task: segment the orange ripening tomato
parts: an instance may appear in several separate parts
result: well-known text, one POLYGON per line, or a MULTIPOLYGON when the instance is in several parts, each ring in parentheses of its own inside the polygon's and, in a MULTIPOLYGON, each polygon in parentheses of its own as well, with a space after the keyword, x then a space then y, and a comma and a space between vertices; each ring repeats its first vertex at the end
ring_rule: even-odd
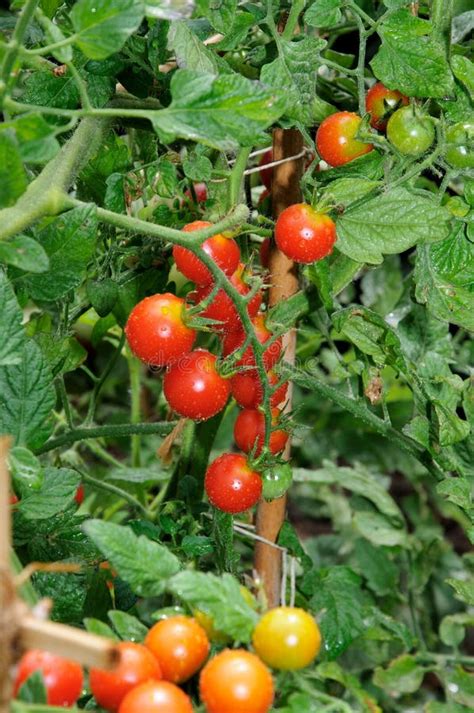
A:
POLYGON ((161 679, 162 675, 159 663, 150 651, 143 645, 123 641, 116 645, 120 654, 119 663, 115 668, 109 671, 94 668, 90 670, 90 687, 95 699, 99 705, 109 711, 116 711, 127 694, 138 685, 147 681, 161 679))
POLYGON ((352 112, 342 111, 331 115, 324 119, 317 131, 316 138, 316 147, 321 158, 333 167, 341 166, 373 150, 373 145, 359 141, 355 138, 362 120, 360 116, 352 112))
POLYGON ((384 86, 381 82, 376 82, 368 91, 366 95, 366 111, 371 114, 370 123, 372 127, 380 131, 385 131, 389 117, 400 106, 409 104, 409 98, 397 90, 391 90, 384 86))
POLYGON ((227 649, 211 659, 201 673, 199 685, 201 698, 206 707, 207 713, 268 713, 272 706, 274 694, 273 679, 268 669, 257 656, 243 649, 231 650, 227 649))
POLYGON ((193 709, 190 698, 177 686, 167 681, 149 681, 138 686, 131 690, 123 700, 119 709, 119 713, 193 713, 193 709))
POLYGON ((284 670, 294 670, 304 668, 312 662, 319 652, 321 644, 321 637, 318 625, 313 617, 307 612, 302 609, 293 607, 279 607, 270 610, 263 615, 254 630, 252 642, 257 655, 268 665, 274 668, 284 670))
POLYGON ((176 683, 181 683, 187 680, 201 668, 208 656, 210 648, 210 643, 205 631, 194 618, 183 616, 174 616, 158 622, 151 628, 145 640, 145 645, 159 661, 164 679, 176 683))

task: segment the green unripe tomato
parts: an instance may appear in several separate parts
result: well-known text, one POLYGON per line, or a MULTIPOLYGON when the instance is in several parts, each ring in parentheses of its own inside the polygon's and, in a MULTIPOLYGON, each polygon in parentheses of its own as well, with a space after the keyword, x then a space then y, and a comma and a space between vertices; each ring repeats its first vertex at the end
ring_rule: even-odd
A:
POLYGON ((290 487, 292 480, 292 469, 290 465, 286 463, 276 466, 263 473, 263 496, 265 500, 273 500, 283 496, 290 487))
POLYGON ((446 161, 455 168, 474 168, 474 122, 469 121, 461 122, 449 127, 446 132, 446 141, 447 145, 445 155, 446 161))
POLYGON ((387 136, 391 144, 401 153, 405 155, 415 156, 419 156, 425 152, 433 143, 435 136, 435 132, 433 120, 429 116, 417 114, 412 106, 406 106, 397 110, 390 118, 387 125, 387 136))

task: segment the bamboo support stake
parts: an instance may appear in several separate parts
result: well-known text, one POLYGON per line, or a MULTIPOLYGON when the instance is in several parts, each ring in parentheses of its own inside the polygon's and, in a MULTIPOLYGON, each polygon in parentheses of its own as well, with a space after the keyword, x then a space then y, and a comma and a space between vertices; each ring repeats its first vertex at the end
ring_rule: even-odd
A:
MULTIPOLYGON (((291 157, 299 157, 275 166, 273 170, 272 193, 273 214, 276 219, 286 207, 302 201, 300 182, 303 170, 303 139, 301 133, 295 129, 285 130, 278 128, 273 132, 273 160, 277 161, 291 157)), ((280 602, 282 563, 282 552, 270 545, 258 541, 255 550, 255 568, 263 583, 269 607, 276 607, 280 602)), ((269 305, 272 306, 286 299, 298 291, 298 275, 294 264, 274 246, 270 255, 270 278, 269 305)), ((256 521, 257 533, 260 537, 275 543, 285 518, 286 504, 286 496, 270 502, 262 502, 258 508, 256 521)), ((285 361, 293 364, 295 356, 296 333, 293 328, 283 338, 285 361)), ((289 459, 291 446, 289 441, 283 457, 289 459)), ((288 397, 287 410, 291 409, 291 382, 288 397)))

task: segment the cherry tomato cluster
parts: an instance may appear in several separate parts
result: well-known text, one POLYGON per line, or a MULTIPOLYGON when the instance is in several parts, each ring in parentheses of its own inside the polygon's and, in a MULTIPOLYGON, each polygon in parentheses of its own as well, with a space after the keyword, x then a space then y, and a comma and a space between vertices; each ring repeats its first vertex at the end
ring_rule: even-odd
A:
MULTIPOLYGON (((319 628, 312 616, 303 610, 292 607, 280 607, 264 613, 254 629, 252 644, 255 653, 244 649, 224 649, 209 659, 211 646, 208 632, 213 634, 212 639, 217 643, 219 634, 214 628, 212 618, 202 613, 193 617, 181 615, 160 620, 148 632, 143 644, 124 641, 117 644, 120 659, 113 670, 90 669, 89 674, 89 688, 98 706, 113 713, 193 713, 191 698, 181 687, 199 672, 199 693, 207 713, 268 713, 273 703, 274 695, 274 682, 268 666, 278 670, 293 670, 307 667, 318 654, 321 643, 319 628), (206 628, 199 622, 206 622, 206 628)), ((31 650, 26 653, 19 663, 14 684, 14 695, 34 672, 41 672, 49 705, 72 707, 85 692, 83 670, 79 664, 41 650, 31 650)))

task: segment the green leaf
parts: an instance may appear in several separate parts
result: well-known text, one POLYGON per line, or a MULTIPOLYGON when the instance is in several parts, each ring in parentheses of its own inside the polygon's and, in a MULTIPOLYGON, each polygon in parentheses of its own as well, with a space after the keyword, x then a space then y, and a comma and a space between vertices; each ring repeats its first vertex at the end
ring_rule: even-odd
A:
POLYGON ((443 45, 432 34, 433 28, 430 22, 413 16, 407 9, 402 9, 389 17, 382 25, 379 30, 382 40, 382 44, 376 56, 370 63, 376 77, 390 88, 397 89, 408 96, 423 97, 442 97, 451 93, 453 89, 453 79, 443 45))
POLYGON ((38 670, 32 672, 20 687, 17 695, 19 700, 28 703, 36 703, 43 704, 47 703, 47 693, 42 672, 38 670))
POLYGON ((119 640, 119 638, 115 632, 108 625, 101 621, 97 619, 88 617, 84 619, 84 623, 86 630, 90 633, 94 634, 108 638, 112 640, 119 640))
POLYGON ((20 363, 22 359, 22 354, 26 339, 25 332, 22 325, 22 313, 19 306, 12 288, 4 271, 0 267, 0 332, 1 336, 0 343, 0 367, 20 363))
POLYGON ((270 310, 268 320, 268 326, 273 331, 281 330, 283 328, 288 328, 294 324, 298 319, 309 311, 309 304, 307 295, 301 291, 282 301, 270 310))
POLYGON ((314 99, 316 91, 316 71, 321 62, 319 53, 326 43, 321 38, 305 37, 304 39, 290 41, 281 39, 278 46, 279 56, 272 62, 263 66, 261 73, 261 81, 279 91, 282 87, 286 88, 284 95, 286 101, 285 116, 298 122, 311 123, 314 99))
POLYGON ((379 596, 383 597, 393 594, 397 589, 399 577, 398 568, 390 558, 387 550, 380 546, 375 546, 365 539, 358 539, 355 544, 355 555, 360 573, 367 581, 370 588, 379 596))
POLYGON ((325 190, 324 195, 331 199, 332 203, 342 206, 346 208, 351 204, 363 198, 369 193, 381 185, 380 181, 365 179, 367 178, 348 178, 337 179, 331 182, 325 190))
POLYGON ((39 276, 29 275, 24 278, 24 284, 32 299, 42 301, 54 301, 60 299, 71 289, 78 286, 82 282, 87 266, 95 251, 97 226, 97 219, 94 205, 86 205, 63 214, 54 220, 46 227, 37 234, 37 238, 49 257, 49 270, 39 276))
POLYGON ((114 468, 106 475, 107 480, 120 481, 137 484, 148 483, 155 483, 169 480, 170 476, 169 472, 161 469, 158 465, 138 468, 128 467, 114 468))
POLYGON ((203 14, 207 17, 216 31, 227 34, 232 28, 236 16, 237 6, 237 0, 219 0, 215 1, 205 0, 201 4, 200 9, 203 14))
POLYGON ((474 293, 471 288, 474 278, 474 245, 465 238, 462 227, 456 230, 447 238, 438 244, 421 246, 418 248, 415 268, 416 298, 421 304, 426 304, 428 309, 439 319, 451 322, 474 332, 474 293))
POLYGON ((88 58, 99 60, 103 59, 120 50, 129 36, 138 28, 144 16, 145 7, 141 0, 103 0, 99 3, 95 0, 78 0, 71 11, 70 16, 76 35, 76 44, 88 58))
POLYGON ((87 294, 92 306, 100 317, 106 317, 113 309, 118 297, 118 287, 116 282, 109 278, 105 278, 105 279, 87 282, 86 287, 87 294))
POLYGON ((442 678, 451 699, 457 703, 467 706, 472 711, 474 707, 474 674, 463 669, 461 666, 458 665, 451 670, 447 667, 443 673, 442 678))
POLYGON ((318 484, 336 484, 361 496, 372 502, 380 512, 397 523, 403 522, 403 516, 397 505, 381 483, 379 478, 360 464, 353 468, 347 467, 340 467, 329 461, 323 461, 323 468, 313 470, 298 468, 293 469, 293 482, 306 482, 318 484))
POLYGON ((361 579, 350 568, 342 566, 334 566, 327 569, 313 570, 306 575, 303 580, 302 589, 310 597, 310 608, 320 614, 319 621, 323 637, 324 646, 329 660, 335 659, 364 631, 364 609, 366 598, 361 589, 361 579))
POLYGON ((474 615, 466 613, 459 613, 451 615, 445 616, 442 620, 440 625, 439 632, 440 637, 444 644, 456 648, 462 643, 466 635, 466 627, 474 627, 474 615))
POLYGON ((194 72, 187 70, 178 70, 173 76, 171 82, 172 104, 167 108, 150 114, 150 119, 155 129, 164 143, 172 142, 177 137, 198 141, 214 148, 231 151, 240 145, 251 145, 264 139, 263 130, 269 126, 280 117, 284 110, 284 103, 281 92, 277 92, 238 75, 224 75, 216 78, 214 75, 194 72))
POLYGON ((32 73, 25 81, 25 91, 21 98, 23 102, 41 106, 69 109, 73 109, 77 107, 79 103, 79 94, 77 86, 70 72, 62 76, 56 76, 50 70, 32 73))
POLYGON ((438 423, 439 442, 443 446, 449 446, 464 440, 471 433, 471 427, 469 423, 458 416, 451 408, 447 407, 442 401, 433 400, 434 407, 438 423))
POLYGON ((4 123, 0 125, 0 132, 10 129, 15 132, 21 159, 27 163, 43 163, 49 160, 55 156, 59 149, 59 143, 54 135, 54 127, 47 122, 40 114, 32 113, 4 123))
POLYGON ((44 470, 44 477, 42 485, 39 490, 31 491, 23 497, 18 505, 18 510, 26 520, 38 520, 47 519, 65 510, 73 501, 81 481, 80 474, 71 469, 46 467, 44 470))
POLYGON ((39 348, 33 341, 27 341, 22 350, 20 363, 0 367, 0 432, 14 436, 15 445, 22 445, 35 449, 42 445, 49 435, 51 430, 49 419, 51 412, 56 400, 50 369, 39 348))
POLYGON ((43 273, 47 271, 49 267, 49 259, 44 249, 36 240, 24 235, 19 235, 6 242, 0 242, 0 262, 13 266, 26 272, 39 273, 43 273))
POLYGON ((196 609, 209 615, 213 620, 213 624, 217 630, 229 635, 236 641, 247 643, 251 640, 253 630, 258 619, 258 615, 243 597, 238 580, 230 574, 224 574, 220 577, 209 573, 183 571, 174 576, 170 581, 168 587, 173 594, 183 601, 192 609, 196 609))
POLYGON ((197 558, 212 554, 214 551, 214 546, 211 538, 203 535, 186 535, 181 542, 181 547, 187 558, 197 558))
POLYGON ((353 260, 375 264, 382 263, 383 255, 403 252, 418 243, 441 241, 448 235, 448 221, 451 215, 431 198, 411 193, 404 188, 396 188, 347 211, 337 219, 337 248, 353 260))
POLYGON ((340 21, 342 17, 341 9, 342 1, 340 0, 315 0, 306 11, 304 16, 304 20, 307 25, 318 28, 331 28, 337 25, 340 21))
POLYGON ((145 597, 157 596, 163 592, 166 586, 166 580, 180 570, 179 560, 165 547, 142 536, 138 537, 128 527, 98 520, 90 520, 84 525, 84 529, 122 579, 126 581, 137 595, 145 597))
POLYGON ((470 483, 466 478, 460 477, 451 477, 441 481, 436 488, 437 492, 451 502, 457 505, 467 511, 469 511, 472 506, 471 488, 470 483))
POLYGON ((21 498, 29 495, 31 491, 35 491, 40 489, 44 481, 44 474, 42 466, 38 458, 29 450, 20 446, 11 449, 8 456, 8 460, 15 491, 21 498))
POLYGON ((456 598, 466 603, 471 606, 474 606, 474 578, 469 578, 471 579, 461 580, 451 578, 446 580, 447 584, 448 584, 455 590, 455 594, 456 598))
POLYGON ((168 20, 174 20, 190 16, 193 10, 194 4, 191 0, 145 0, 145 12, 147 17, 168 20))
POLYGON ((184 159, 182 165, 185 176, 195 182, 207 181, 211 179, 212 171, 212 163, 206 156, 192 155, 192 154, 184 159))
POLYGON ((451 66, 454 74, 459 81, 462 82, 472 97, 474 94, 474 63, 464 56, 458 55, 454 55, 451 60, 451 66))
POLYGON ((340 665, 333 661, 319 664, 316 669, 318 678, 322 678, 326 680, 336 681, 344 686, 360 703, 364 712, 369 713, 382 713, 382 709, 377 704, 375 700, 362 686, 357 676, 345 671, 340 665))
POLYGON ((135 617, 124 612, 116 610, 109 611, 108 616, 114 628, 122 640, 131 641, 135 643, 142 643, 148 633, 148 629, 135 617))
POLYGON ((26 189, 28 183, 25 171, 20 154, 18 145, 11 131, 0 131, 0 208, 4 208, 13 205, 26 189))
POLYGON ((408 535, 404 529, 394 527, 387 518, 377 513, 365 511, 355 513, 353 517, 353 525, 355 530, 361 535, 375 545, 391 547, 398 546, 409 547, 408 535))
POLYGON ((403 695, 416 692, 420 687, 427 669, 419 664, 413 656, 406 654, 394 659, 386 670, 379 667, 375 669, 373 680, 375 684, 385 690, 388 694, 394 698, 398 698, 403 695))
POLYGON ((186 22, 182 21, 173 23, 168 34, 168 48, 174 52, 176 57, 177 66, 182 69, 188 69, 218 75, 218 62, 215 53, 210 49, 204 45, 200 38, 192 31, 186 22))

